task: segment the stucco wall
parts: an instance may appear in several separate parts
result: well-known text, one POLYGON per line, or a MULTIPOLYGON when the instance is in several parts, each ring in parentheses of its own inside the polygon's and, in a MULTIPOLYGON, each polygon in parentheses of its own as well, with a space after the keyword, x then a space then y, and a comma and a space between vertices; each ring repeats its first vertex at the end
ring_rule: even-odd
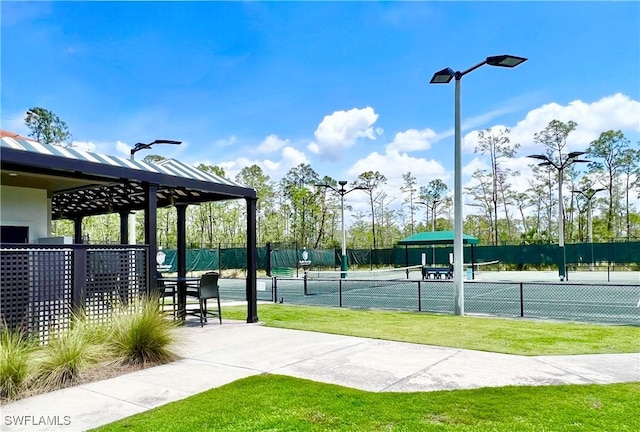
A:
POLYGON ((0 224, 6 226, 29 226, 29 242, 34 243, 40 238, 49 237, 49 226, 50 206, 46 190, 16 187, 12 186, 0 186, 0 224))

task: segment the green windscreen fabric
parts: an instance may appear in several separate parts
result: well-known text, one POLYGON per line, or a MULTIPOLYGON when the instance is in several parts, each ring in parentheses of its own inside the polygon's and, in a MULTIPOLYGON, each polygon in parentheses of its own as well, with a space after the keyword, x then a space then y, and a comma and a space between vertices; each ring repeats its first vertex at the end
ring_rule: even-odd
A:
MULTIPOLYGON (((449 266, 449 254, 453 252, 453 245, 398 245, 394 248, 373 250, 363 249, 347 249, 347 258, 350 266, 401 266, 422 264, 422 255, 425 254, 426 265, 449 266)), ((473 246, 473 262, 486 262, 498 260, 504 265, 527 266, 557 266, 559 255, 558 244, 533 244, 531 245, 473 246)), ((640 242, 612 242, 610 243, 591 243, 565 244, 565 251, 568 265, 584 265, 589 263, 604 264, 623 264, 640 266, 640 242)), ((188 249, 187 254, 187 272, 199 271, 246 268, 246 247, 227 247, 215 249, 188 249)), ((307 248, 307 258, 313 268, 340 269, 341 249, 319 249, 307 248)), ((295 268, 303 258, 301 253, 306 249, 291 247, 271 248, 271 267, 295 268)), ((157 259, 163 258, 162 263, 158 262, 160 272, 177 272, 177 255, 175 249, 163 249, 157 259)), ((267 266, 267 247, 257 247, 258 269, 265 270, 267 266)), ((464 245, 464 263, 471 263, 471 246, 464 245)))

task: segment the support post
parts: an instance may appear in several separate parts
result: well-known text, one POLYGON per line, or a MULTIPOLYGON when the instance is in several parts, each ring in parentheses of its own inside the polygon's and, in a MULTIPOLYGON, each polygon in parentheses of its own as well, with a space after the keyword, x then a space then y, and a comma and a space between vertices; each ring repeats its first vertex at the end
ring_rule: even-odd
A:
POLYGON ((120 225, 120 244, 124 245, 129 244, 129 211, 119 211, 120 225))
POLYGON ((82 234, 82 223, 83 219, 82 217, 78 217, 73 220, 74 224, 74 242, 75 244, 79 244, 83 243, 82 234))
POLYGON ((175 204, 176 214, 177 254, 177 275, 179 279, 177 283, 178 291, 178 312, 180 318, 184 318, 186 313, 186 294, 187 288, 185 279, 186 277, 187 269, 186 238, 186 213, 187 205, 183 204, 175 204))
POLYGON ((257 302, 257 257, 256 242, 257 238, 256 227, 256 209, 257 199, 253 198, 246 198, 246 203, 247 225, 246 229, 247 235, 247 269, 246 288, 247 310, 247 323, 254 323, 258 322, 257 302))
POLYGON ((145 197, 145 228, 144 233, 145 243, 149 245, 149 255, 146 280, 148 281, 147 288, 148 296, 157 283, 156 273, 157 269, 156 255, 158 251, 157 234, 157 185, 144 182, 143 186, 145 197))

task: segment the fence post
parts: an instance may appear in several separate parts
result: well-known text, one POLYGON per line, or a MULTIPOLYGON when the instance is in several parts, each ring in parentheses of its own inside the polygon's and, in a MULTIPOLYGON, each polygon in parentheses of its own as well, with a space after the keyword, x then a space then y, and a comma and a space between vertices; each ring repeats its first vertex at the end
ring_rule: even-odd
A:
POLYGON ((422 311, 421 306, 421 281, 418 281, 418 311, 420 312, 422 311))
POLYGON ((523 284, 521 281, 519 285, 520 291, 520 317, 524 317, 524 313, 523 294, 523 284))
POLYGON ((271 261, 271 253, 272 251, 271 246, 271 242, 267 242, 266 245, 266 263, 265 265, 266 275, 270 277, 272 276, 271 273, 272 264, 271 261))
POLYGON ((342 307, 342 279, 340 279, 339 282, 339 307, 342 307))
POLYGON ((304 296, 307 296, 308 294, 307 287, 308 289, 307 282, 307 274, 305 271, 305 274, 303 276, 303 290, 304 296))
POLYGON ((274 303, 277 303, 277 278, 278 277, 274 276, 272 278, 272 299, 274 303))

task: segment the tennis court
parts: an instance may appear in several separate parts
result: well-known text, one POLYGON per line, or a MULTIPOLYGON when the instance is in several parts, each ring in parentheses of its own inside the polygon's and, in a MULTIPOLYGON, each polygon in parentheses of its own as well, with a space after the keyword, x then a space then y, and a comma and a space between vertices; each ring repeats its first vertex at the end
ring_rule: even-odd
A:
MULTIPOLYGON (((581 274, 578 282, 578 274, 571 274, 568 282, 559 282, 556 272, 503 272, 479 272, 474 280, 465 281, 464 288, 465 313, 501 316, 628 324, 640 325, 640 273, 624 272, 627 279, 620 282, 589 280, 603 275, 581 274)), ((454 285, 452 280, 422 280, 421 275, 411 272, 409 280, 405 277, 388 280, 380 280, 365 274, 359 279, 358 272, 350 272, 347 277, 287 278, 259 279, 258 300, 298 304, 358 308, 372 308, 449 313, 454 312, 454 285)), ((220 283, 223 298, 244 299, 244 280, 222 279, 220 283)))

